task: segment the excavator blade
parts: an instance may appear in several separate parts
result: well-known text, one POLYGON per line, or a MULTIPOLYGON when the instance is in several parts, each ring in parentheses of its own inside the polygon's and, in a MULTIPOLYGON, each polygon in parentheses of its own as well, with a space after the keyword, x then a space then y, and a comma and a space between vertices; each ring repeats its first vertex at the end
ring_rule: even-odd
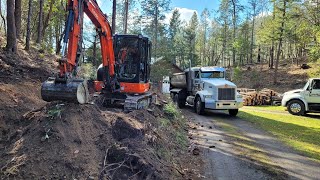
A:
POLYGON ((89 99, 89 93, 88 88, 87 81, 82 79, 69 79, 64 82, 60 82, 55 80, 56 79, 51 77, 43 83, 41 89, 41 95, 43 100, 49 102, 58 100, 70 102, 77 102, 81 104, 83 104, 88 103, 89 99))

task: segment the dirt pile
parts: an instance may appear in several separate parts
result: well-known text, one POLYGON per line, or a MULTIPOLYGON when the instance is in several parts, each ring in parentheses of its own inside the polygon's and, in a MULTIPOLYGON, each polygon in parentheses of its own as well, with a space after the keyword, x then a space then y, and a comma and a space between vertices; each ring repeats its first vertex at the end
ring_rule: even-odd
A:
POLYGON ((156 152, 152 147, 148 146, 148 138, 145 138, 145 131, 150 133, 150 129, 142 124, 156 119, 148 114, 145 110, 129 114, 117 113, 106 111, 100 111, 95 105, 61 104, 51 103, 44 107, 39 111, 25 114, 25 119, 21 120, 22 127, 11 133, 8 136, 7 142, 1 154, 1 173, 2 177, 14 177, 20 179, 31 179, 40 178, 49 179, 53 178, 62 179, 84 179, 88 178, 101 179, 108 177, 114 179, 127 179, 130 177, 134 179, 159 179, 168 178, 171 170, 161 164, 155 156, 156 152), (139 122, 131 116, 137 113, 141 113, 139 122), (150 119, 143 118, 148 116, 150 119))

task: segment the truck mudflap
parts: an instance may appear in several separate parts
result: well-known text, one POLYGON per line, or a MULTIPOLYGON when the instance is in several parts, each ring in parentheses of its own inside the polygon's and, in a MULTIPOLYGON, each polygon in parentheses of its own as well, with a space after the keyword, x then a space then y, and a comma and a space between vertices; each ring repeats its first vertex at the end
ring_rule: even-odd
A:
POLYGON ((206 99, 205 102, 205 108, 208 109, 222 109, 220 110, 225 109, 223 110, 228 109, 238 109, 242 107, 243 106, 243 102, 226 102, 216 101, 212 100, 212 101, 206 99))

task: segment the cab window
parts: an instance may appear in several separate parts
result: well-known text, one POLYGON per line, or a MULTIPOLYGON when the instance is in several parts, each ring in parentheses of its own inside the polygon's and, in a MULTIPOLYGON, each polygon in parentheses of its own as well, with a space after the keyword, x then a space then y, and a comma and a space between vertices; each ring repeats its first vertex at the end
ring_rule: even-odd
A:
POLYGON ((200 74, 199 71, 195 71, 195 79, 199 79, 200 78, 200 74))
POLYGON ((313 80, 312 85, 313 83, 312 88, 313 89, 315 89, 320 90, 320 80, 313 80))

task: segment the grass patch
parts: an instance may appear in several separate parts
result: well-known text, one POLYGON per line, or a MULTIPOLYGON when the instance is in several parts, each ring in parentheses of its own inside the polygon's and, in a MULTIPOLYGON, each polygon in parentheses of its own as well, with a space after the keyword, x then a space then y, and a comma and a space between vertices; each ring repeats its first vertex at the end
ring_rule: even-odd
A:
MULTIPOLYGON (((315 78, 320 76, 320 69, 318 68, 311 68, 307 70, 307 74, 309 78, 315 78)), ((320 63, 319 65, 319 62, 314 62, 316 63, 310 63, 308 64, 312 67, 319 67, 320 63)))
POLYGON ((245 108, 237 115, 242 119, 247 120, 256 124, 263 128, 264 130, 268 131, 277 136, 281 140, 285 143, 297 150, 316 160, 320 161, 320 119, 318 119, 307 117, 289 115, 282 114, 278 114, 270 112, 258 112, 245 108))
POLYGON ((286 107, 280 106, 246 106, 242 109, 258 110, 273 111, 279 111, 284 112, 286 109, 286 107))
POLYGON ((164 113, 170 118, 174 119, 178 117, 179 113, 176 106, 171 102, 165 105, 163 111, 164 109, 164 113))

